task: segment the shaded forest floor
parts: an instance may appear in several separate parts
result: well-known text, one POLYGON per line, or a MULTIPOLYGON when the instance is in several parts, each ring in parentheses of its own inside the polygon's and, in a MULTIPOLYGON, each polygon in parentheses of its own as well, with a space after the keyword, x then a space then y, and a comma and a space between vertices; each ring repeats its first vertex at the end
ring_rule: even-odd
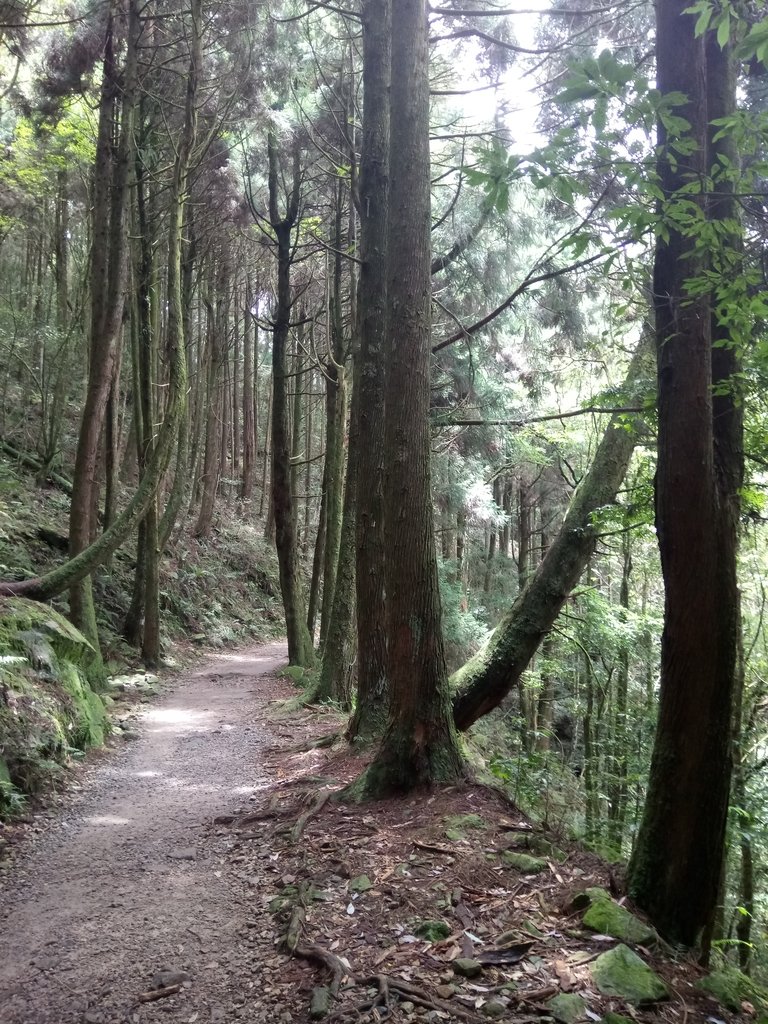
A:
POLYGON ((118 1022, 288 1022, 310 1020, 311 1006, 328 1021, 538 1021, 552 1018, 551 998, 567 993, 582 998, 578 1020, 600 1020, 610 1010, 645 1022, 732 1021, 756 1016, 749 1004, 733 1015, 692 987, 701 973, 693 963, 640 948, 642 955, 668 983, 672 998, 641 1011, 597 991, 590 965, 617 941, 587 931, 572 903, 575 894, 591 886, 617 887, 607 866, 597 858, 542 833, 500 795, 479 785, 457 786, 420 799, 351 807, 328 798, 364 766, 343 747, 310 746, 343 724, 332 711, 297 708, 293 686, 275 675, 286 659, 283 645, 274 644, 248 652, 229 654, 175 679, 154 703, 128 709, 135 728, 109 752, 92 757, 60 804, 6 833, 5 859, 0 866, 0 1017, 4 1024, 110 1024, 118 1022))

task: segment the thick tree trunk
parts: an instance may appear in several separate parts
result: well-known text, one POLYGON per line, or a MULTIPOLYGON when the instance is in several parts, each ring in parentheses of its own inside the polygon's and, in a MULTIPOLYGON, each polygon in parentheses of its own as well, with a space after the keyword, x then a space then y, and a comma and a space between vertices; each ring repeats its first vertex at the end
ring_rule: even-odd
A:
POLYGON ((389 696, 387 679, 384 586, 383 485, 383 435, 387 289, 386 265, 388 212, 390 128, 388 98, 390 75, 390 0, 363 0, 364 101, 360 188, 360 243, 361 259, 359 297, 360 347, 358 447, 356 598, 357 608, 358 685, 356 709, 348 728, 348 740, 368 741, 381 735, 387 717, 389 696))
MULTIPOLYGON (((734 397, 736 354, 727 344, 713 353, 709 295, 690 292, 690 282, 711 268, 729 282, 724 252, 703 251, 699 230, 683 233, 674 217, 668 217, 669 238, 657 241, 654 276, 659 382, 659 448, 656 493, 657 528, 666 596, 662 642, 660 706, 645 808, 629 868, 630 893, 666 938, 690 946, 708 934, 717 906, 722 869, 731 766, 731 718, 739 627, 735 563, 741 457, 740 420, 734 397), (713 409, 712 382, 720 393, 713 409)), ((707 122, 733 111, 735 86, 728 55, 694 35, 694 17, 684 14, 685 0, 663 0, 657 6, 657 61, 659 90, 686 94, 689 102, 675 110, 691 124, 684 141, 694 144, 684 158, 662 122, 659 127, 659 174, 667 208, 688 210, 693 202, 712 220, 736 210, 726 194, 707 212, 703 197, 690 194, 691 179, 705 181, 711 168, 718 165, 707 122)), ((719 340, 733 342, 727 329, 719 340)), ((730 281, 738 266, 730 260, 730 281)))
POLYGON ((389 152, 391 173, 388 242, 388 367, 385 427, 385 583, 387 599, 388 671, 391 694, 389 720, 378 752, 362 780, 363 793, 374 797, 403 792, 462 777, 464 766, 452 720, 443 642, 430 482, 430 453, 429 397, 430 389, 431 239, 429 133, 428 26, 425 0, 392 0, 391 121, 397 132, 398 145, 389 152))
MULTIPOLYGON (((624 416, 613 416, 597 450, 592 465, 577 488, 562 526, 551 546, 509 611, 495 630, 485 647, 452 676, 451 684, 457 691, 453 704, 456 727, 463 731, 497 706, 519 681, 542 640, 551 628, 570 593, 584 570, 597 542, 598 532, 591 519, 597 510, 614 502, 629 465, 637 438, 636 429, 629 429, 624 416)), ((626 385, 629 403, 637 402, 647 391, 648 380, 644 373, 649 356, 650 338, 645 337, 630 365, 626 385)))
MULTIPOLYGON (((97 465, 106 407, 112 383, 116 351, 121 331, 126 286, 128 241, 125 211, 129 168, 133 141, 133 106, 136 87, 136 44, 139 22, 135 1, 131 4, 125 67, 121 73, 117 65, 115 29, 117 5, 113 2, 108 13, 94 174, 93 233, 90 276, 91 312, 88 383, 76 456, 70 516, 70 554, 77 557, 90 543, 94 524, 92 518, 97 465), (121 97, 119 142, 116 153, 114 147, 115 125, 118 115, 118 97, 121 97)), ((70 595, 70 617, 97 649, 98 638, 90 579, 86 577, 73 585, 70 595)))

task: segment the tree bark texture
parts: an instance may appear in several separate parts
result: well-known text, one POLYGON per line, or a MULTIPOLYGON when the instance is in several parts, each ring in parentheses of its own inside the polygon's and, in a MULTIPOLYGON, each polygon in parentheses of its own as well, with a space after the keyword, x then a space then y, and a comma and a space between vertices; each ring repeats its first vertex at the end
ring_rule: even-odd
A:
POLYGON ((288 400, 287 349, 292 302, 290 280, 292 231, 298 215, 300 182, 299 150, 294 142, 292 183, 284 218, 280 216, 278 210, 279 161, 274 134, 270 132, 268 141, 270 218, 277 245, 277 294, 273 332, 272 441, 272 498, 281 589, 285 614, 289 661, 291 665, 310 666, 314 660, 313 646, 308 628, 305 601, 299 559, 295 503, 291 492, 290 459, 291 453, 288 400))
MULTIPOLYGON (((665 590, 665 619, 662 639, 660 704, 646 802, 629 869, 630 893, 666 938, 692 947, 711 929, 721 879, 731 766, 731 720, 738 639, 738 596, 735 573, 736 537, 740 475, 740 414, 735 408, 731 375, 736 370, 735 352, 728 345, 712 354, 711 296, 689 285, 721 257, 701 250, 696 231, 683 232, 670 216, 668 238, 658 238, 654 268, 659 396, 659 436, 656 487, 656 520, 665 590), (713 401, 713 380, 721 394, 713 401)), ((694 17, 684 14, 684 0, 663 0, 657 6, 657 67, 660 92, 682 91, 689 101, 676 111, 691 124, 685 138, 696 146, 682 154, 662 122, 659 126, 659 175, 667 212, 697 204, 703 218, 714 218, 733 208, 726 195, 707 211, 703 195, 691 194, 691 180, 705 182, 716 158, 707 121, 733 110, 734 80, 728 69, 728 55, 694 35, 694 17)))
POLYGON ((380 748, 364 779, 364 789, 371 797, 406 792, 438 782, 459 779, 465 772, 452 720, 443 642, 430 482, 430 440, 429 407, 430 382, 431 246, 428 54, 428 26, 425 0, 392 0, 391 123, 397 130, 398 144, 390 150, 390 192, 388 239, 388 365, 385 426, 385 584, 387 597, 388 673, 391 695, 390 714, 380 748))
MULTIPOLYGON (((127 282, 128 248, 126 213, 127 184, 133 141, 133 106, 136 88, 136 43, 140 25, 135 2, 131 3, 125 66, 121 73, 117 63, 116 21, 118 5, 112 0, 107 20, 94 175, 92 246, 90 266, 91 313, 88 381, 75 462, 69 532, 70 554, 75 557, 90 545, 93 524, 92 517, 100 443, 122 325, 124 300, 127 282), (120 114, 119 132, 114 128, 120 114), (117 134, 120 140, 115 148, 114 139, 117 134)), ((73 584, 70 596, 70 618, 97 648, 98 642, 91 583, 87 577, 73 584)))
POLYGON ((359 285, 360 352, 357 486, 356 575, 358 682, 356 707, 347 732, 348 740, 369 740, 382 734, 388 711, 384 585, 383 494, 384 393, 387 296, 386 262, 388 213, 390 126, 388 97, 390 76, 390 0, 362 0, 364 102, 359 194, 361 263, 359 285))

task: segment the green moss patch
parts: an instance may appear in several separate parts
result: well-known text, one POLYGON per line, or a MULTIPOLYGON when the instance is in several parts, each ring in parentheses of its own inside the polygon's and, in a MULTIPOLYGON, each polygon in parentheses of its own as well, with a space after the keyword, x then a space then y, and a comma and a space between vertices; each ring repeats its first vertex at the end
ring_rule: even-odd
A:
POLYGON ((619 905, 601 890, 590 890, 590 893, 602 893, 598 898, 592 898, 591 903, 582 919, 585 926, 595 932, 617 938, 625 942, 641 945, 654 945, 658 940, 658 936, 654 929, 619 905))
POLYGON ((108 721, 103 701, 93 688, 88 677, 95 653, 87 640, 58 613, 47 606, 22 599, 0 600, 0 760, 4 766, 0 779, 0 819, 10 816, 18 807, 20 796, 38 793, 59 784, 70 756, 91 746, 101 745, 108 730, 108 721))
POLYGON ((660 977, 651 970, 640 957, 626 946, 622 944, 598 956, 592 967, 592 975, 596 986, 601 993, 621 998, 632 1004, 641 1005, 649 1004, 668 999, 670 994, 666 985, 660 977))
POLYGON ((702 978, 696 983, 696 987, 718 1001, 722 1005, 735 1012, 740 1012, 744 1001, 755 1004, 762 1013, 768 1010, 768 991, 759 986, 735 967, 725 967, 709 974, 702 978))

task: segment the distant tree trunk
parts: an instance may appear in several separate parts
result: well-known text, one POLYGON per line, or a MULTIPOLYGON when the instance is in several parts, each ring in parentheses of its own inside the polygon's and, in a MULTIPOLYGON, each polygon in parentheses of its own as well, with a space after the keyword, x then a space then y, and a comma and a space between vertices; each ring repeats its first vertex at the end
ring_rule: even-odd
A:
MULTIPOLYGON (((596 545, 598 534, 591 519, 595 512, 614 501, 628 468, 636 442, 636 431, 628 428, 623 416, 613 416, 595 454, 592 464, 574 494, 565 520, 543 559, 484 647, 451 677, 451 683, 457 692, 453 704, 456 727, 463 731, 496 707, 517 684, 542 640, 551 628, 571 591, 578 581, 596 545)), ((645 336, 629 367, 626 384, 629 402, 640 400, 647 389, 647 379, 644 375, 651 339, 645 336)))
POLYGON ((297 547, 301 547, 299 524, 301 520, 300 508, 299 485, 301 465, 304 460, 304 455, 302 449, 302 426, 304 410, 304 377, 305 379, 303 346, 304 336, 303 311, 300 311, 296 337, 293 384, 292 429, 291 434, 292 450, 290 475, 291 485, 291 492, 295 506, 296 534, 297 547))
POLYGON ((405 792, 464 776, 464 766, 452 720, 443 643, 430 480, 429 394, 430 390, 431 236, 429 137, 428 27, 425 0, 392 0, 391 121, 399 143, 390 150, 390 192, 388 246, 388 314, 389 342, 385 429, 385 583, 387 599, 388 674, 391 691, 389 719, 380 748, 360 783, 365 794, 374 797, 405 792))
MULTIPOLYGON (((620 650, 615 695, 614 724, 611 745, 610 776, 607 786, 609 801, 609 842, 619 857, 622 851, 627 800, 628 744, 628 694, 630 655, 628 644, 624 642, 620 650)), ((630 587, 632 568, 631 545, 631 534, 627 528, 622 538, 622 574, 619 599, 622 621, 626 622, 629 613, 630 587)))
POLYGON ((357 386, 359 375, 356 371, 352 389, 348 456, 342 522, 334 599, 326 640, 323 650, 321 670, 315 698, 319 700, 333 700, 346 710, 351 707, 354 676, 356 645, 355 624, 355 592, 357 468, 358 454, 359 390, 357 386))
POLYGON ((225 383, 223 379, 223 370, 227 363, 225 309, 226 305, 225 290, 228 274, 226 263, 222 255, 216 274, 211 267, 212 302, 208 303, 209 323, 209 368, 207 413, 205 429, 205 449, 202 479, 203 489, 195 533, 196 537, 205 538, 210 536, 219 480, 223 469, 222 447, 227 445, 223 420, 225 383))
POLYGON ((244 319, 243 342, 243 392, 242 397, 243 419, 243 448, 241 498, 250 501, 253 493, 254 475, 256 452, 256 438, 254 408, 254 347, 256 351, 256 360, 258 360, 258 326, 255 315, 253 319, 255 337, 252 341, 247 310, 244 319))
POLYGON ((326 529, 326 499, 325 476, 325 468, 321 488, 321 497, 319 513, 318 527, 315 539, 307 618, 307 624, 310 636, 314 638, 317 615, 320 601, 320 589, 324 556, 326 529))
MULTIPOLYGON (((741 415, 736 391, 738 359, 729 329, 711 324, 710 295, 690 291, 690 282, 711 270, 722 280, 724 295, 738 273, 732 229, 723 224, 723 253, 699 244, 700 230, 683 232, 676 218, 666 219, 668 238, 658 236, 654 271, 659 391, 659 435, 656 486, 656 520, 665 590, 665 621, 662 639, 660 704, 646 802, 629 869, 630 893, 666 938, 691 947, 707 936, 715 913, 721 879, 731 768, 731 720, 739 633, 736 557, 741 459, 741 415), (712 349, 713 337, 724 346, 712 349)), ((660 93, 681 93, 689 99, 675 111, 687 121, 685 159, 663 122, 659 124, 659 176, 667 209, 698 207, 703 216, 737 224, 737 209, 726 179, 717 183, 718 197, 707 210, 704 196, 691 193, 690 180, 706 181, 711 168, 720 166, 707 122, 732 114, 735 103, 735 78, 729 52, 694 34, 695 17, 685 13, 686 0, 662 0, 657 5, 657 74, 660 93)))
POLYGON ((342 293, 343 199, 344 195, 341 179, 337 187, 334 234, 334 265, 330 298, 329 356, 325 366, 326 394, 326 465, 328 469, 326 476, 326 532, 320 631, 320 647, 324 646, 333 603, 340 548, 343 510, 345 435, 347 414, 342 293))
POLYGON ((388 713, 389 692, 387 683, 384 581, 383 484, 383 442, 387 288, 386 262, 388 214, 390 126, 388 98, 390 75, 390 30, 391 8, 389 0, 362 0, 364 105, 360 173, 360 253, 361 257, 359 299, 360 347, 358 445, 356 598, 357 610, 358 684, 356 708, 346 733, 349 740, 368 742, 382 733, 388 713))
MULTIPOLYGON (((136 88, 136 43, 139 21, 135 0, 131 2, 125 68, 120 72, 115 55, 120 43, 116 37, 117 2, 111 0, 107 18, 94 176, 92 245, 90 271, 91 313, 88 384, 76 456, 70 515, 69 543, 71 556, 77 556, 89 546, 94 525, 92 517, 98 457, 106 407, 113 378, 116 350, 120 339, 126 286, 128 241, 125 211, 133 132, 133 106, 136 88), (119 141, 116 150, 114 143, 118 109, 120 113, 119 141)), ((70 594, 70 617, 98 650, 98 636, 90 577, 86 577, 73 585, 70 594)))
POLYGON ((71 341, 69 318, 69 222, 68 174, 65 169, 60 169, 57 178, 54 255, 55 265, 57 348, 55 360, 46 355, 46 361, 51 367, 46 376, 55 375, 52 395, 49 401, 46 396, 44 408, 45 413, 42 424, 41 465, 38 479, 44 482, 57 459, 65 401, 69 379, 68 355, 71 341))
POLYGON ((278 266, 277 300, 274 315, 273 348, 272 429, 272 497, 275 527, 275 536, 288 643, 289 662, 293 665, 310 666, 314 660, 313 644, 309 633, 298 551, 295 502, 291 493, 290 464, 290 438, 287 393, 287 350, 292 302, 290 280, 292 233, 299 211, 300 168, 298 143, 294 143, 292 182, 285 215, 281 217, 278 211, 279 162, 274 135, 270 130, 268 141, 270 221, 276 237, 278 266))

